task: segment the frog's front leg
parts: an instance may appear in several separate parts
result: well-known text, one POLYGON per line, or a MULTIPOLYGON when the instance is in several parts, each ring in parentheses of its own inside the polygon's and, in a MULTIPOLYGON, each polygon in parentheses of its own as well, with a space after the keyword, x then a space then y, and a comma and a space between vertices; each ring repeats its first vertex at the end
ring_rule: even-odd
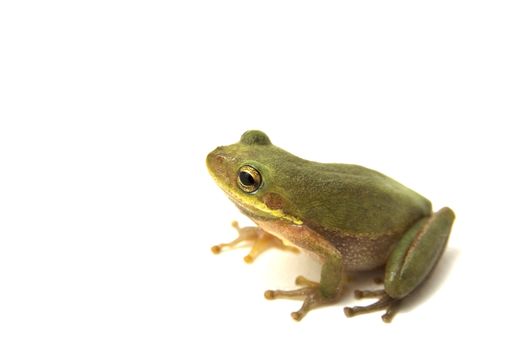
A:
POLYGON ((408 230, 393 250, 386 264, 384 282, 384 290, 378 291, 356 291, 356 297, 360 298, 369 297, 377 297, 381 298, 375 303, 367 306, 355 307, 345 307, 344 312, 349 317, 386 308, 386 312, 382 317, 383 321, 391 322, 400 301, 411 293, 422 283, 437 264, 445 248, 455 216, 451 209, 444 208, 428 217, 421 219, 408 230))
POLYGON ((234 240, 227 243, 223 243, 213 246, 211 249, 213 253, 217 254, 221 252, 223 248, 233 248, 242 242, 247 242, 252 244, 251 252, 243 258, 246 263, 252 263, 256 257, 266 250, 272 247, 297 253, 299 251, 297 248, 285 245, 282 240, 268 233, 259 227, 246 227, 240 228, 237 221, 232 221, 232 227, 236 229, 238 233, 238 237, 234 240))
POLYGON ((319 306, 336 302, 341 296, 346 284, 346 277, 344 271, 341 253, 322 237, 305 227, 301 227, 294 232, 287 232, 294 240, 294 242, 308 251, 312 251, 320 256, 324 262, 322 268, 320 281, 319 283, 311 281, 301 276, 296 277, 296 284, 305 287, 298 289, 289 291, 277 290, 269 290, 265 292, 265 297, 270 300, 277 298, 303 298, 303 303, 301 308, 297 311, 291 313, 291 317, 299 322, 307 313, 311 309, 319 306))

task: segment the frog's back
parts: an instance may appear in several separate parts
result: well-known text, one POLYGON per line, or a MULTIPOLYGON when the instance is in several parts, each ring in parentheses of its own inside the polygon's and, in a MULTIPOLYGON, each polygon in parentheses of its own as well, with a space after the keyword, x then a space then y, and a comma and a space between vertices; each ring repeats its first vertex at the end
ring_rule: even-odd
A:
POLYGON ((307 211, 304 216, 324 229, 352 235, 394 235, 402 233, 415 222, 421 218, 431 213, 431 203, 422 196, 389 177, 378 172, 361 166, 348 164, 328 164, 311 162, 303 166, 302 172, 308 173, 301 179, 307 183, 302 192, 298 194, 301 198, 303 208, 307 211))

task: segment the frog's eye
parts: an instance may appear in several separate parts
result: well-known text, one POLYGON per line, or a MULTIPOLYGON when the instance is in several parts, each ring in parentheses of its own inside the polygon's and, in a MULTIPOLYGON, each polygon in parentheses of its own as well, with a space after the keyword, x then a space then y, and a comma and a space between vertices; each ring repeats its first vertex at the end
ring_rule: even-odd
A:
POLYGON ((237 177, 237 181, 239 188, 243 191, 247 193, 251 193, 256 191, 260 186, 262 182, 262 178, 260 173, 253 167, 248 165, 244 165, 239 169, 237 177))

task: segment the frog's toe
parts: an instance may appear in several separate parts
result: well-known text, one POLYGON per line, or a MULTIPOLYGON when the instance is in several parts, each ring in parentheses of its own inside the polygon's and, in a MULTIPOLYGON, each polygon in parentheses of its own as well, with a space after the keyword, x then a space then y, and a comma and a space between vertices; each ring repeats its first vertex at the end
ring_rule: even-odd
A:
POLYGON ((243 242, 251 242, 255 241, 257 236, 258 236, 257 227, 250 227, 240 228, 237 221, 233 221, 231 225, 234 228, 238 231, 238 237, 230 242, 217 244, 211 247, 211 251, 215 254, 218 254, 222 252, 223 248, 233 249, 243 242))
POLYGON ((319 286, 319 282, 316 282, 309 279, 301 275, 298 275, 295 280, 295 284, 299 286, 312 287, 317 287, 319 286))
POLYGON ((347 317, 351 317, 362 314, 376 311, 385 309, 387 311, 382 316, 382 320, 387 323, 391 322, 393 318, 397 311, 397 308, 401 300, 402 299, 395 299, 386 294, 385 290, 369 291, 362 291, 358 290, 354 292, 357 299, 366 298, 379 297, 378 301, 372 304, 365 306, 345 307, 344 312, 347 317))
POLYGON ((266 299, 271 300, 279 298, 298 298, 306 296, 311 293, 311 289, 314 289, 311 287, 304 287, 306 288, 301 288, 299 289, 286 291, 284 290, 269 290, 265 291, 264 295, 266 299))
POLYGON ((330 301, 323 297, 320 292, 316 282, 309 281, 300 275, 297 279, 302 285, 311 284, 316 284, 316 286, 311 286, 289 291, 275 290, 269 290, 265 292, 265 298, 270 300, 278 298, 303 298, 303 304, 299 310, 291 313, 291 316, 294 320, 299 321, 312 309, 319 306, 327 303, 330 301))
POLYGON ((299 321, 307 314, 310 309, 316 305, 320 305, 316 302, 314 295, 310 294, 305 297, 305 298, 301 308, 297 311, 293 312, 291 312, 291 316, 295 321, 299 321))
POLYGON ((357 299, 368 298, 376 298, 376 297, 380 298, 386 295, 385 291, 383 290, 371 290, 373 291, 365 290, 356 290, 355 289, 354 294, 357 299))
POLYGON ((251 263, 262 253, 267 250, 271 248, 275 248, 294 252, 298 252, 297 248, 288 246, 284 244, 282 240, 260 229, 259 231, 251 250, 248 255, 243 258, 246 263, 251 263))

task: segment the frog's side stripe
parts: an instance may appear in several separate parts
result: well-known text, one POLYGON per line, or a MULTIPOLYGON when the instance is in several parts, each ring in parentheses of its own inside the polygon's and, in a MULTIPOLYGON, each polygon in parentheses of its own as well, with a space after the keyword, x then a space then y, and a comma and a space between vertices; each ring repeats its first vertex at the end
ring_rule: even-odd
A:
POLYGON ((254 208, 273 217, 287 220, 296 225, 302 225, 303 221, 291 215, 286 214, 282 209, 272 209, 268 207, 265 203, 255 198, 250 198, 245 195, 242 199, 233 192, 228 193, 230 199, 238 205, 242 207, 249 212, 252 212, 254 208), (247 205, 243 204, 247 202, 247 205))

